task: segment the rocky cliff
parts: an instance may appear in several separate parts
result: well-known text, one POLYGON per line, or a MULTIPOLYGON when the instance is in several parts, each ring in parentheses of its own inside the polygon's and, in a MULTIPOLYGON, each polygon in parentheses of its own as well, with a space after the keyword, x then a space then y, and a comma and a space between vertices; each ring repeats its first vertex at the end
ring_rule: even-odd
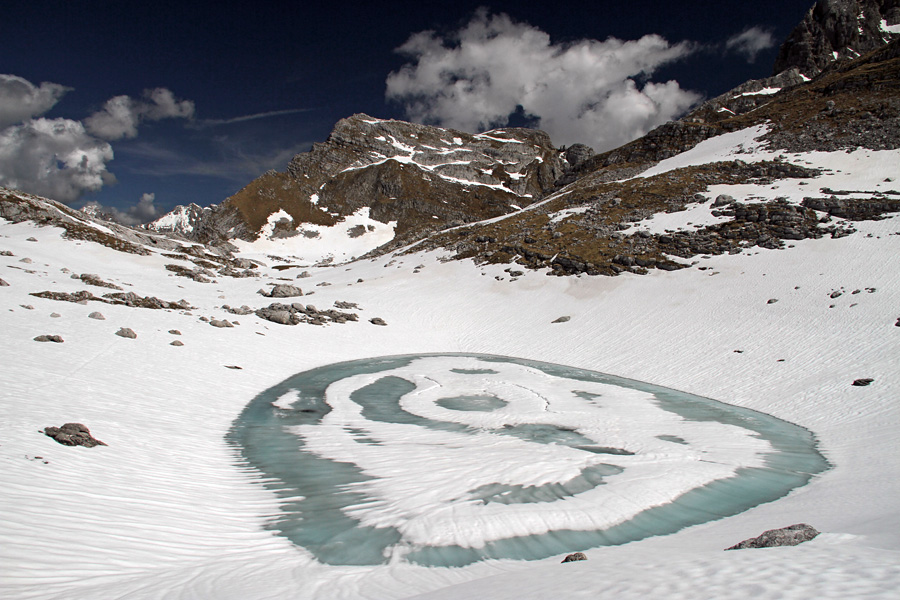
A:
POLYGON ((781 47, 774 65, 774 75, 793 68, 808 77, 814 77, 835 60, 856 58, 871 51, 900 36, 900 0, 819 0, 809 11, 801 23, 794 29, 781 47))

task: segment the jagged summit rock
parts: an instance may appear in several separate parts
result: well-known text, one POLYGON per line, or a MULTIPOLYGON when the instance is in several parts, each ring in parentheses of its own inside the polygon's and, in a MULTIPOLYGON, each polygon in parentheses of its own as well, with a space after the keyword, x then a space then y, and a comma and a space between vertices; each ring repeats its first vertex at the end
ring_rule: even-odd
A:
POLYGON ((809 78, 817 75, 830 64, 838 59, 856 58, 889 42, 900 37, 900 0, 819 0, 808 12, 803 20, 791 33, 780 49, 773 71, 776 75, 794 67, 809 78))
POLYGON ((268 171, 217 207, 199 210, 182 206, 147 227, 160 231, 173 231, 200 242, 289 238, 295 236, 318 237, 317 227, 341 227, 349 216, 363 216, 369 225, 346 226, 348 239, 365 236, 379 224, 392 225, 394 246, 453 225, 504 215, 537 201, 552 188, 567 166, 545 132, 519 128, 506 128, 475 135, 457 131, 358 114, 339 121, 326 142, 313 144, 311 151, 294 156, 285 172, 268 171))

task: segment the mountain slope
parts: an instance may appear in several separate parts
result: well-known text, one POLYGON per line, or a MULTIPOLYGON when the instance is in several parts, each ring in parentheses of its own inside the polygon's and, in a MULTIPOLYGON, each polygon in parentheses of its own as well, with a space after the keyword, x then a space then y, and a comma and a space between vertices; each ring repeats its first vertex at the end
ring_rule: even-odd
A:
POLYGON ((150 230, 178 233, 190 239, 211 243, 297 238, 298 244, 284 242, 280 245, 302 253, 308 244, 302 242, 324 235, 322 228, 339 228, 349 238, 375 238, 365 249, 372 250, 390 240, 397 246, 454 224, 507 214, 540 198, 561 175, 565 162, 542 131, 510 128, 477 135, 402 122, 375 119, 363 114, 340 120, 326 142, 315 144, 310 152, 295 156, 285 173, 267 172, 213 210, 204 212, 193 210, 188 218, 179 217, 188 210, 182 207, 149 225, 150 230), (390 225, 392 236, 368 236, 381 225, 390 225), (363 216, 363 221, 344 226, 352 216, 363 216))

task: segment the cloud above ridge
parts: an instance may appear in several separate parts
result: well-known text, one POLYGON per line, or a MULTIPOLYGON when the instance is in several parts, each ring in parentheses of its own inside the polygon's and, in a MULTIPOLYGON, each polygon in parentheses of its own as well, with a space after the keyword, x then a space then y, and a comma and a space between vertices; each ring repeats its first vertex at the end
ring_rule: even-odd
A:
POLYGON ((411 61, 387 77, 386 97, 403 105, 408 119, 473 132, 508 125, 510 116, 518 111, 550 134, 556 144, 586 143, 601 151, 618 146, 679 115, 702 97, 696 93, 682 89, 676 81, 642 83, 659 67, 690 55, 695 47, 686 41, 674 45, 657 35, 647 35, 631 42, 610 38, 604 41, 584 40, 566 44, 553 44, 548 34, 528 24, 515 22, 507 14, 492 15, 480 9, 468 24, 452 34, 443 37, 431 30, 414 34, 397 51, 411 61))
POLYGON ((52 108, 70 88, 59 84, 44 82, 37 86, 25 79, 14 75, 0 74, 0 129, 19 123, 27 119, 42 115, 52 108))
POLYGON ((0 186, 17 189, 65 202, 73 202, 86 192, 99 190, 104 185, 114 182, 115 178, 107 169, 106 163, 113 159, 113 150, 109 144, 88 134, 81 122, 62 118, 55 119, 40 118, 28 120, 0 131, 0 186))
POLYGON ((141 121, 156 121, 167 118, 193 118, 195 107, 191 100, 177 100, 172 92, 164 87, 145 91, 142 99, 134 99, 126 95, 115 96, 107 101, 102 109, 84 120, 86 128, 92 135, 110 141, 126 138, 133 138, 137 136, 137 128, 141 121))
POLYGON ((98 202, 92 201, 85 204, 84 209, 88 209, 116 222, 129 226, 134 226, 145 223, 151 222, 161 216, 160 212, 155 205, 155 193, 143 193, 138 203, 124 211, 113 207, 104 206, 98 202))
MULTIPOLYGON (((136 137, 139 124, 144 121, 156 121, 167 118, 193 118, 194 102, 187 100, 178 100, 171 91, 165 88, 146 90, 141 99, 133 99, 128 96, 116 96, 107 101, 102 109, 83 121, 61 118, 50 119, 41 116, 52 108, 70 88, 56 83, 43 82, 38 86, 19 76, 0 74, 0 185, 47 197, 66 203, 75 202, 86 193, 98 191, 104 186, 116 182, 115 176, 107 170, 107 165, 115 156, 109 141, 136 137)), ((139 212, 122 213, 128 218, 143 218, 153 206, 152 198, 133 208, 139 212)))
POLYGON ((776 41, 772 31, 759 26, 753 26, 740 33, 733 36, 726 41, 725 45, 726 51, 734 52, 741 55, 750 63, 754 63, 759 53, 769 49, 776 45, 776 41))

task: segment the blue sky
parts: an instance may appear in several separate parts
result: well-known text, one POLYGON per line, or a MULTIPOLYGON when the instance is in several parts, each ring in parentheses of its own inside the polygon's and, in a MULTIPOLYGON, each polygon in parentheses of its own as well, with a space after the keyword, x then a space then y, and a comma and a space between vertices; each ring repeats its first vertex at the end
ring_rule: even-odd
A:
POLYGON ((8 4, 3 10, 6 33, 0 59, 0 184, 51 195, 76 207, 92 200, 139 221, 183 203, 216 204, 268 169, 283 170, 291 156, 325 139, 336 121, 359 111, 381 118, 411 119, 472 130, 507 123, 540 125, 559 145, 582 141, 602 151, 677 115, 697 99, 715 96, 748 79, 768 76, 779 44, 812 5, 812 1, 628 2, 401 2, 365 3, 257 2, 253 3, 77 1, 59 2, 33 1, 8 4))

